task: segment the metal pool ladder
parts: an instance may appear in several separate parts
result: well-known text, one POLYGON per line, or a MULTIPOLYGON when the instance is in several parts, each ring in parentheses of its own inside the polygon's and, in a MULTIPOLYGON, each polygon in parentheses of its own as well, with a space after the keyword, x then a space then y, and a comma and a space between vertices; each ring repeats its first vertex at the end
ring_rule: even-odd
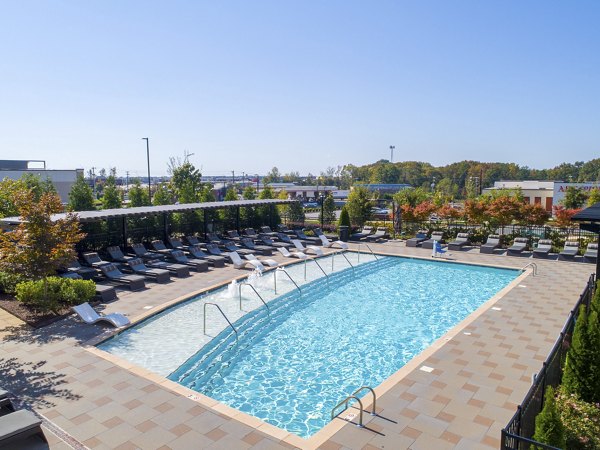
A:
POLYGON ((228 323, 234 332, 236 337, 236 343, 238 340, 238 332, 234 326, 228 318, 220 307, 220 306, 214 303, 212 303, 208 302, 204 304, 204 328, 203 330, 205 335, 206 333, 206 307, 209 305, 215 306, 219 311, 228 323))
POLYGON ((278 267, 274 272, 273 270, 274 276, 274 286, 275 294, 277 294, 277 273, 285 273, 290 280, 295 286, 298 291, 302 294, 302 291, 298 284, 296 283, 286 270, 282 267, 278 267))
POLYGON ((531 266, 533 269, 533 276, 536 276, 538 273, 538 268, 536 263, 532 262, 530 262, 522 268, 521 267, 521 271, 523 271, 527 268, 531 266))
POLYGON ((374 256, 375 260, 378 260, 378 256, 374 253, 368 244, 364 243, 359 243, 358 246, 358 260, 360 263, 360 259, 361 247, 362 245, 366 246, 370 253, 374 256))
POLYGON ((358 393, 364 390, 369 390, 371 393, 373 398, 372 409, 370 415, 376 416, 376 395, 374 391, 371 387, 367 386, 361 386, 350 395, 340 402, 332 409, 331 414, 331 420, 340 415, 342 411, 348 410, 348 402, 352 400, 356 400, 359 405, 359 422, 357 426, 364 427, 363 420, 363 415, 364 409, 362 401, 357 397, 358 393), (337 409, 344 404, 344 410, 340 411, 338 414, 334 414, 337 409))
POLYGON ((247 286, 251 287, 266 308, 269 315, 270 315, 270 309, 268 305, 264 300, 262 297, 254 287, 253 285, 247 282, 246 282, 239 283, 238 287, 239 295, 239 303, 240 311, 242 308, 242 291, 241 293, 242 286, 247 286))

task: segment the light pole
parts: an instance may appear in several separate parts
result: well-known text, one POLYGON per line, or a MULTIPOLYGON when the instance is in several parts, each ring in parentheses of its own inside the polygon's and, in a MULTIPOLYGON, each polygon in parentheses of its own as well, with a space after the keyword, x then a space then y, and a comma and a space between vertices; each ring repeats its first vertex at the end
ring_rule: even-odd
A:
POLYGON ((146 137, 141 139, 146 141, 147 153, 147 158, 148 178, 148 188, 149 198, 150 204, 152 200, 151 193, 151 183, 150 168, 149 149, 149 138, 146 137))
POLYGON ((256 174, 256 186, 257 196, 259 192, 259 176, 260 175, 256 174))
POLYGON ((393 162, 393 154, 395 147, 394 145, 390 145, 389 147, 391 152, 390 162, 393 162))
POLYGON ((325 197, 322 192, 319 196, 321 205, 321 215, 320 219, 321 226, 321 230, 323 229, 324 217, 324 199, 325 197))

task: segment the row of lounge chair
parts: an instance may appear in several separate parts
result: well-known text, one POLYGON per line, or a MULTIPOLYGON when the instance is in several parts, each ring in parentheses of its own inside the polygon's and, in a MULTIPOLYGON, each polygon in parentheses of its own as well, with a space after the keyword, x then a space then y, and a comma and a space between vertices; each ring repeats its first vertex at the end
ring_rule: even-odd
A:
POLYGON ((389 234, 385 228, 375 228, 371 226, 365 225, 360 232, 354 233, 349 238, 353 240, 358 240, 370 242, 376 242, 384 240, 390 238, 389 234))
MULTIPOLYGON (((423 246, 421 248, 432 249, 435 242, 443 243, 443 232, 437 231, 432 232, 431 237, 428 237, 426 230, 419 230, 414 238, 410 238, 406 242, 407 247, 412 247, 423 246)), ((575 241, 566 241, 563 249, 558 255, 558 260, 574 260, 580 249, 579 242, 575 241)), ((499 235, 489 235, 487 241, 480 246, 480 253, 491 254, 502 247, 502 237, 499 235)), ((507 256, 519 256, 527 249, 529 242, 529 238, 517 237, 507 249, 507 256)), ((531 255, 535 258, 548 258, 552 249, 552 240, 541 239, 533 250, 531 255)), ((462 250, 464 247, 472 245, 470 241, 468 233, 458 233, 456 239, 448 244, 448 250, 462 250)), ((583 256, 584 262, 596 262, 598 254, 598 243, 589 243, 583 256)))

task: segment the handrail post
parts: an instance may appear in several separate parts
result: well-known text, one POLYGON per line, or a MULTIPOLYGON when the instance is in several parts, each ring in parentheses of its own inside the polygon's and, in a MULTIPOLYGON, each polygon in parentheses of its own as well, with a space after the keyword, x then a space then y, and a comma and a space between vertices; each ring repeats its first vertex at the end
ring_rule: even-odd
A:
POLYGON ((360 406, 359 411, 359 423, 357 426, 362 427, 360 428, 364 427, 363 422, 363 405, 361 400, 357 397, 353 395, 350 395, 340 402, 332 409, 331 414, 331 420, 332 420, 340 414, 334 415, 335 410, 340 406, 345 403, 345 407, 344 410, 348 409, 348 402, 353 399, 357 401, 358 402, 360 406))
POLYGON ((251 287, 261 301, 267 309, 268 314, 270 315, 270 309, 268 305, 264 300, 262 297, 254 287, 253 285, 247 282, 245 282, 239 284, 239 306, 241 311, 242 309, 242 295, 241 290, 244 285, 251 287))
POLYGON ((273 271, 274 279, 274 291, 276 295, 277 293, 277 271, 275 271, 277 270, 273 271))
POLYGON ((228 323, 229 325, 233 330, 235 334, 236 338, 236 343, 238 340, 238 331, 227 317, 220 307, 220 306, 214 303, 208 302, 204 304, 204 326, 203 333, 206 334, 206 309, 207 305, 211 305, 216 307, 228 323))
POLYGON ((307 278, 307 258, 305 258, 304 261, 304 279, 306 282, 307 278))
POLYGON ((370 391, 373 397, 372 410, 370 413, 372 415, 377 415, 376 410, 376 395, 373 388, 372 388, 368 386, 362 386, 352 393, 353 396, 358 394, 361 391, 366 389, 370 391))
POLYGON ((335 254, 337 253, 333 253, 331 259, 332 262, 331 267, 331 273, 335 272, 334 271, 334 264, 335 254))

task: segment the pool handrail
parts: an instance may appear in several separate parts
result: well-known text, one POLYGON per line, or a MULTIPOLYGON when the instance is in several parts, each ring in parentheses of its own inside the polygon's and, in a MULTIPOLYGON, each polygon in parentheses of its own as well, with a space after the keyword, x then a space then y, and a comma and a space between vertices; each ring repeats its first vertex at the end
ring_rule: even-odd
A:
POLYGON ((302 294, 302 291, 298 284, 294 281, 290 274, 282 267, 278 267, 274 272, 273 270, 274 276, 274 284, 275 294, 277 294, 277 283, 276 281, 277 277, 277 273, 285 273, 295 286, 298 291, 302 294))
POLYGON ((263 298, 252 284, 248 282, 243 282, 238 284, 239 298, 239 306, 241 311, 242 309, 242 291, 241 293, 242 286, 246 285, 252 288, 252 289, 267 309, 268 314, 270 315, 270 309, 268 305, 263 298))
POLYGON ((236 338, 236 343, 238 340, 238 331, 227 317, 219 305, 216 304, 211 302, 206 302, 208 303, 204 303, 204 315, 203 319, 204 323, 204 327, 203 331, 205 335, 206 333, 206 307, 207 305, 211 305, 215 306, 226 320, 231 328, 232 328, 235 334, 236 338))
POLYGON ((355 268, 353 264, 351 263, 347 257, 344 252, 344 250, 341 251, 337 252, 335 252, 332 256, 332 273, 333 271, 333 261, 336 254, 341 254, 346 260, 351 267, 353 271, 354 272, 355 272, 355 268))
POLYGON ((360 263, 360 259, 361 247, 363 245, 365 245, 373 256, 374 256, 377 261, 378 259, 378 257, 373 251, 367 243, 359 243, 358 246, 358 260, 360 263))
POLYGON ((533 262, 529 262, 528 264, 521 268, 521 271, 525 271, 526 268, 531 266, 533 271, 532 272, 533 276, 536 276, 538 273, 538 269, 537 264, 533 262))
POLYGON ((325 276, 327 280, 328 284, 329 282, 329 276, 324 270, 321 265, 320 265, 316 259, 317 258, 310 258, 310 260, 314 261, 325 276))
POLYGON ((359 412, 359 424, 356 425, 362 428, 364 427, 363 422, 363 405, 361 400, 357 397, 353 395, 350 395, 340 402, 332 409, 331 414, 331 420, 340 415, 344 411, 348 409, 348 402, 353 399, 357 401, 360 405, 359 412), (342 404, 346 404, 344 410, 339 413, 334 415, 334 413, 342 404))
POLYGON ((372 410, 370 413, 372 415, 377 415, 376 410, 376 395, 374 389, 369 386, 364 385, 359 388, 352 393, 353 396, 355 396, 360 392, 366 389, 370 391, 373 397, 372 410))

